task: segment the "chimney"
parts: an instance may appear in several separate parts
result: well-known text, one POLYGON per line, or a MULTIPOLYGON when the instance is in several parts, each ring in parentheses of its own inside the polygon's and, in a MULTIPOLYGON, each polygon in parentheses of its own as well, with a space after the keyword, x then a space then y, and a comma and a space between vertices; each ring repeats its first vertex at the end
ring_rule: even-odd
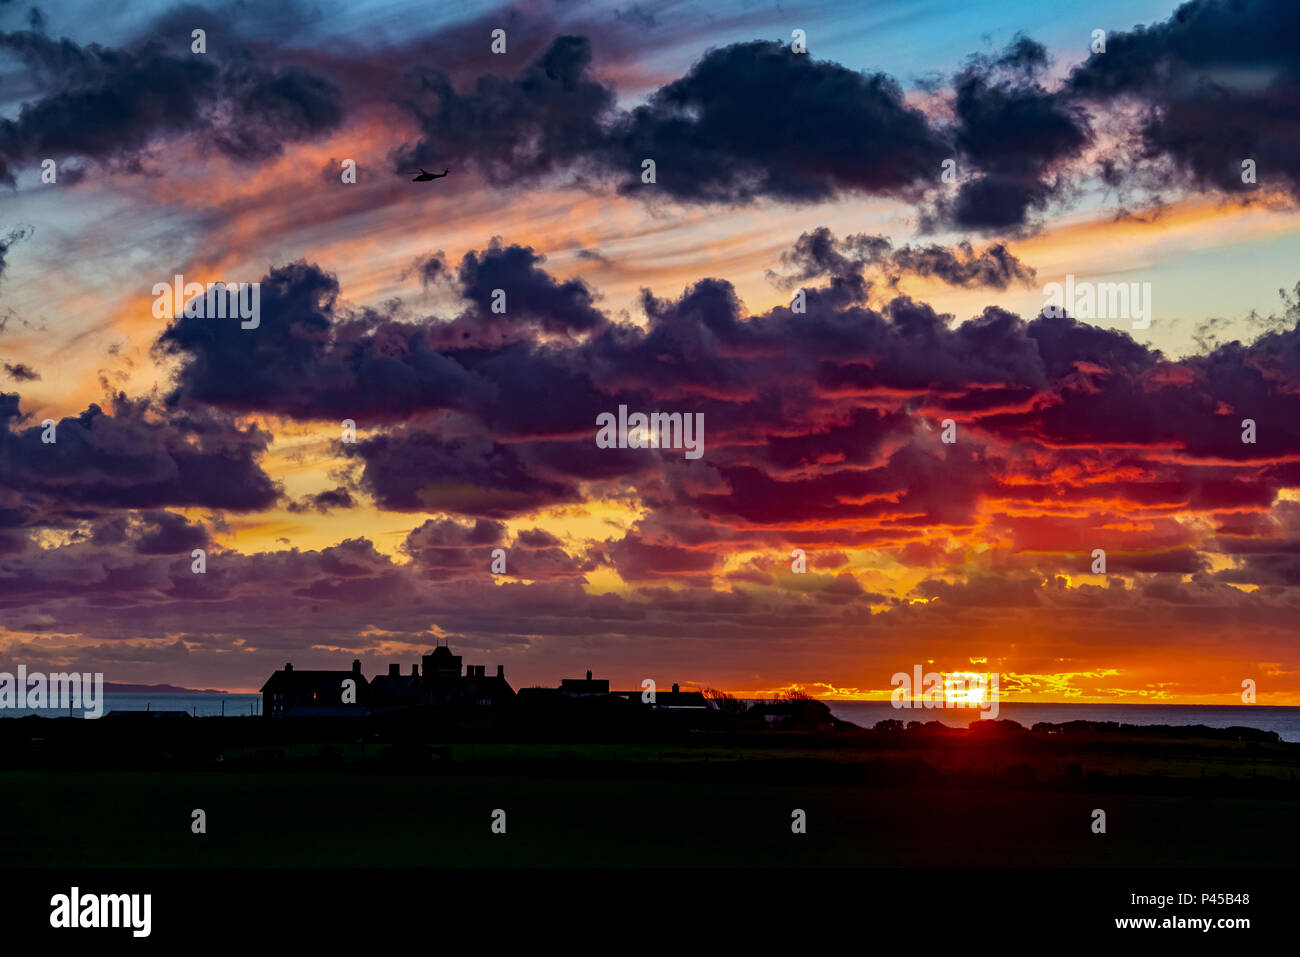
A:
POLYGON ((359 659, 355 659, 352 665, 352 673, 355 675, 360 675, 361 669, 361 663, 359 659))
POLYGON ((412 666, 412 670, 411 675, 413 678, 418 677, 418 671, 419 667, 418 664, 412 666))
POLYGON ((679 686, 676 682, 672 686, 672 693, 677 694, 679 691, 679 686))
POLYGON ((284 670, 286 672, 292 672, 293 668, 292 663, 286 663, 284 670))
POLYGON ((504 666, 498 663, 497 670, 497 679, 504 679, 504 666))
POLYGON ((395 679, 400 677, 400 665, 392 662, 389 667, 389 677, 395 679))
POLYGON ((477 665, 476 668, 476 676, 480 678, 484 678, 486 665, 477 665))
POLYGON ((586 675, 586 680, 591 682, 592 678, 592 672, 591 670, 587 670, 586 675))

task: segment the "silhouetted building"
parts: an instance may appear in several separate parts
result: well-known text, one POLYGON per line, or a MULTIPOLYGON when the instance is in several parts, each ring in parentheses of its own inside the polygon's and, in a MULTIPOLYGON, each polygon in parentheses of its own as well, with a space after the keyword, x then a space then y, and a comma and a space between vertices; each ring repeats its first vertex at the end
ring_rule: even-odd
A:
POLYGON ((498 664, 496 674, 490 676, 485 673, 486 665, 469 665, 463 682, 464 692, 463 703, 470 704, 480 707, 494 707, 502 704, 514 697, 515 693, 504 677, 504 666, 498 664))
POLYGON ((355 659, 351 671, 325 670, 294 670, 292 663, 287 663, 284 669, 276 671, 262 687, 263 703, 263 715, 270 717, 290 716, 299 708, 298 714, 307 713, 305 709, 352 707, 348 714, 359 714, 368 703, 369 684, 361 673, 361 662, 355 659), (345 684, 348 680, 355 682, 356 701, 345 703, 343 699, 345 684))
POLYGON ((488 675, 484 665, 469 665, 462 670, 462 658, 443 645, 422 656, 422 665, 413 665, 409 675, 402 674, 400 664, 390 664, 388 674, 377 676, 369 682, 360 676, 360 661, 354 662, 352 672, 326 671, 295 671, 291 664, 273 674, 262 689, 265 716, 356 716, 388 713, 399 710, 458 707, 497 707, 516 696, 504 675, 504 666, 498 664, 495 675, 488 675), (342 699, 343 681, 349 677, 357 681, 356 704, 345 704, 342 699))
POLYGON ((609 695, 609 681, 605 679, 592 679, 592 672, 588 669, 585 679, 562 679, 560 688, 560 692, 565 695, 579 697, 598 695, 609 695))
POLYGON ((462 666, 462 656, 453 655, 447 646, 439 646, 423 656, 423 672, 426 679, 437 678, 461 678, 462 666))
POLYGON ((440 646, 423 656, 423 705, 427 707, 452 707, 457 706, 496 707, 515 697, 515 692, 505 678, 503 665, 497 665, 495 675, 488 676, 484 665, 466 665, 462 674, 462 657, 452 654, 447 646, 440 646))
POLYGON ((708 702, 701 691, 681 691, 679 685, 674 683, 669 691, 656 690, 654 703, 644 702, 644 691, 617 691, 612 694, 630 701, 644 704, 656 710, 691 710, 706 711, 711 709, 708 702))
POLYGON ((370 701, 373 706, 380 709, 415 707, 422 703, 425 690, 419 675, 419 665, 413 665, 410 675, 401 675, 399 664, 391 664, 388 674, 373 678, 370 683, 370 701))

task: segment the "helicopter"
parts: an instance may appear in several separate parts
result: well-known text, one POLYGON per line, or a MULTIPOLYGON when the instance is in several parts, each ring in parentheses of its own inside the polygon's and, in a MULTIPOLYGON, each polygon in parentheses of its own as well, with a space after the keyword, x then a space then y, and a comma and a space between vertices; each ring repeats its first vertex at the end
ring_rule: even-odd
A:
MULTIPOLYGON (((450 170, 446 169, 440 173, 431 173, 420 167, 417 176, 416 174, 411 182, 427 182, 435 179, 445 177, 450 170)), ((408 176, 414 171, 407 171, 408 176)))

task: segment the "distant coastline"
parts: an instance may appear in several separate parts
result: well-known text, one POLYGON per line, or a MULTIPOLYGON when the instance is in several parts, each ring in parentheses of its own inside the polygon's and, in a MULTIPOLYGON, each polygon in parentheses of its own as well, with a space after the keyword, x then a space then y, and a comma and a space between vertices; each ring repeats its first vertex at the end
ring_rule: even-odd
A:
POLYGON ((104 693, 119 694, 148 695, 152 694, 165 695, 189 694, 200 695, 217 695, 232 696, 239 693, 216 689, 193 689, 167 684, 131 684, 104 681, 104 693))

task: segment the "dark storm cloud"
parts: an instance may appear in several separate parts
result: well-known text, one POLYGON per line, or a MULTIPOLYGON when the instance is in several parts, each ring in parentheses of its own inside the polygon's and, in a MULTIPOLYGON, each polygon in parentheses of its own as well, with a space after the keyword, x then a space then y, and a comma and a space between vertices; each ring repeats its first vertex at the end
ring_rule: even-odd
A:
POLYGON ((606 330, 585 344, 537 343, 530 341, 512 343, 485 355, 472 354, 462 357, 476 375, 493 384, 493 393, 505 401, 477 402, 470 409, 494 434, 511 438, 572 436, 579 427, 585 432, 600 412, 610 409, 611 396, 621 395, 631 401, 645 394, 636 381, 619 379, 626 366, 600 366, 599 347, 610 340, 623 337, 628 327, 620 327, 620 331, 606 330))
POLYGON ((1032 608, 1042 605, 1046 597, 1043 592, 1041 579, 1035 574, 1006 574, 1002 575, 974 574, 962 582, 952 583, 937 579, 925 579, 912 590, 916 596, 939 600, 943 605, 958 608, 966 607, 983 608, 1032 608))
POLYGON ((1240 584, 1255 584, 1265 588, 1287 588, 1300 585, 1300 502, 1284 500, 1277 502, 1269 512, 1240 515, 1226 515, 1211 546, 1233 560, 1233 566, 1214 573, 1214 580, 1240 584))
POLYGON ((191 552, 195 548, 205 547, 209 540, 207 530, 200 524, 192 524, 183 516, 163 511, 147 511, 140 514, 145 527, 144 532, 136 539, 135 550, 142 555, 162 555, 191 552))
POLYGON ((540 269, 541 259, 530 248, 497 244, 465 256, 455 271, 456 288, 471 305, 456 319, 403 323, 370 313, 348 314, 338 307, 338 281, 315 266, 300 262, 274 269, 262 280, 259 328, 245 331, 238 323, 178 316, 158 339, 161 352, 182 358, 169 403, 177 409, 209 404, 244 412, 269 412, 304 419, 351 418, 362 428, 440 411, 472 416, 474 435, 421 427, 367 438, 343 451, 364 461, 362 483, 383 507, 407 511, 443 507, 466 514, 507 515, 533 509, 547 501, 575 499, 574 470, 588 467, 591 475, 610 475, 629 465, 627 453, 599 456, 586 443, 568 453, 492 438, 585 434, 611 400, 594 387, 580 350, 536 343, 530 337, 555 332, 595 332, 607 325, 588 288, 578 281, 559 282, 540 269), (489 311, 493 288, 507 289, 507 314, 499 317, 489 311))
POLYGON ((579 499, 577 485, 542 477, 512 445, 501 444, 484 435, 445 438, 429 431, 408 429, 380 435, 344 447, 346 455, 359 457, 364 463, 361 482, 381 508, 399 511, 447 511, 466 515, 499 518, 579 499))
POLYGON ((994 487, 975 450, 952 447, 942 453, 919 442, 899 449, 875 468, 841 467, 831 455, 820 469, 786 479, 759 465, 740 464, 719 468, 725 484, 717 491, 707 491, 686 500, 721 522, 736 521, 774 527, 808 524, 892 523, 900 527, 971 526, 979 498, 994 487))
MULTIPOLYGON (((1166 23, 1108 36, 1106 53, 1094 54, 1060 86, 1048 88, 1046 49, 1020 36, 1000 54, 971 56, 945 92, 953 120, 935 119, 906 104, 900 84, 882 73, 860 73, 792 51, 787 43, 752 41, 709 50, 681 77, 659 87, 633 110, 618 109, 614 87, 599 78, 589 37, 569 34, 550 39, 512 14, 512 57, 489 57, 466 38, 480 35, 485 19, 457 25, 395 48, 338 50, 312 58, 267 36, 290 36, 311 19, 311 11, 294 7, 281 11, 274 30, 260 30, 238 9, 208 25, 213 52, 200 57, 159 42, 158 36, 184 37, 199 12, 185 7, 159 20, 138 43, 118 50, 52 39, 37 31, 0 32, 0 47, 29 65, 41 95, 23 104, 16 119, 0 121, 0 178, 12 182, 14 168, 48 154, 91 157, 140 170, 142 153, 159 138, 185 133, 237 159, 254 160, 277 154, 284 144, 335 129, 343 119, 343 84, 363 103, 381 90, 416 122, 417 138, 392 150, 393 168, 474 168, 496 185, 537 184, 546 173, 608 183, 648 201, 665 196, 683 202, 742 204, 763 198, 805 203, 857 192, 922 202, 922 229, 951 227, 984 233, 1017 233, 1034 226, 1052 203, 1072 198, 1082 173, 1071 167, 1094 141, 1088 109, 1106 112, 1134 100, 1146 114, 1139 133, 1148 161, 1170 160, 1189 186, 1241 190, 1241 159, 1255 159, 1262 182, 1300 183, 1300 64, 1285 40, 1300 22, 1289 2, 1205 0, 1188 4, 1166 23), (927 197, 946 158, 956 160, 961 183, 951 196, 927 197), (492 71, 522 55, 532 59, 511 76, 492 71), (639 179, 645 158, 658 164, 653 186, 639 179)), ((1006 271, 1011 264, 954 262, 931 246, 896 264, 971 285, 1006 271)), ((626 56, 631 35, 626 25, 584 26, 617 62, 626 56)), ((1102 159, 1103 179, 1115 186, 1134 175, 1113 157, 1102 159)), ((1158 162, 1145 172, 1168 177, 1158 162)))
POLYGON ((558 282, 538 266, 545 260, 530 247, 504 246, 496 239, 483 253, 468 252, 457 270, 461 294, 475 306, 485 321, 528 322, 547 332, 586 332, 606 323, 605 316, 593 307, 593 294, 583 281, 576 279, 558 282), (495 289, 506 291, 505 313, 498 316, 491 310, 495 289))
POLYGON ((793 248, 782 253, 781 260, 788 270, 785 275, 769 272, 769 278, 782 287, 789 289, 806 281, 825 277, 830 280, 832 290, 840 295, 845 303, 865 301, 868 287, 862 273, 870 266, 877 265, 886 259, 893 247, 886 237, 852 234, 839 241, 828 227, 820 227, 810 232, 801 233, 793 248))
POLYGON ((709 51, 685 76, 663 87, 614 126, 610 140, 631 193, 644 189, 638 178, 643 157, 657 161, 657 189, 685 201, 739 203, 761 196, 800 201, 823 199, 845 190, 897 196, 933 179, 950 148, 919 112, 905 105, 900 86, 885 74, 866 75, 792 51, 787 44, 756 41, 709 51))
POLYGON ((676 302, 653 302, 650 329, 642 335, 602 336, 588 346, 607 365, 656 384, 660 396, 709 394, 704 404, 725 491, 689 497, 707 513, 766 523, 925 513, 935 521, 970 522, 977 497, 991 494, 1064 505, 1074 494, 1047 475, 1040 487, 1019 473, 1032 452, 1001 463, 951 461, 921 450, 929 443, 908 416, 888 414, 888 407, 939 410, 969 424, 977 445, 985 438, 1050 448, 1046 462, 1097 471, 1090 481, 1090 493, 1133 507, 1264 508, 1299 478, 1287 461, 1300 451, 1300 408, 1296 408, 1298 330, 1268 334, 1248 346, 1234 345, 1174 363, 1122 332, 1091 327, 1073 320, 1041 317, 1029 323, 996 307, 960 325, 909 299, 896 299, 883 312, 810 300, 809 312, 797 317, 784 308, 742 319, 725 283, 699 283, 676 302), (1130 460, 1073 465, 1070 448, 1129 450, 1130 460), (760 437, 767 430, 767 456, 725 449, 729 439, 740 439, 747 422, 760 437), (765 392, 796 394, 811 386, 799 404, 777 402, 769 418, 765 392), (1254 417, 1259 431, 1255 444, 1242 443, 1241 418, 1254 417), (983 481, 1004 468, 1018 475, 1015 486, 983 481), (818 399, 838 397, 838 415, 821 413, 818 399), (888 465, 871 470, 876 455, 888 457, 888 465), (861 410, 843 408, 855 399, 869 405, 861 410), (811 469, 811 474, 782 476, 794 469, 811 469))
POLYGON ((703 576, 705 582, 720 558, 712 552, 685 548, 674 542, 647 542, 638 534, 632 533, 607 545, 607 550, 621 577, 627 581, 641 581, 658 579, 703 576))
POLYGON ((493 564, 493 552, 498 548, 505 550, 503 577, 537 580, 552 580, 564 578, 581 578, 596 566, 591 560, 570 557, 557 537, 541 529, 521 530, 513 542, 509 541, 504 523, 481 519, 468 525, 445 519, 427 521, 409 534, 402 549, 412 559, 412 570, 421 577, 437 581, 480 579, 493 564))
MULTIPOLYGON (((792 51, 786 43, 752 41, 709 50, 681 77, 660 87, 632 110, 619 110, 613 87, 599 78, 588 37, 563 34, 543 46, 542 32, 512 17, 512 57, 490 57, 468 41, 487 21, 459 24, 393 49, 335 51, 309 60, 287 44, 269 43, 266 36, 290 36, 311 19, 311 11, 291 6, 279 14, 275 30, 260 30, 239 10, 207 25, 213 51, 202 57, 154 38, 185 36, 198 11, 185 7, 159 20, 140 42, 119 50, 52 39, 37 31, 0 32, 0 46, 30 66, 41 93, 0 125, 0 178, 12 182, 14 168, 48 154, 84 156, 139 170, 142 153, 158 138, 192 132, 204 143, 241 160, 276 155, 284 144, 336 128, 343 118, 343 83, 363 102, 379 88, 416 121, 418 137, 392 151, 394 168, 446 166, 477 169, 494 185, 536 184, 544 173, 608 182, 645 200, 740 204, 764 198, 803 203, 856 192, 924 202, 922 228, 952 227, 984 233, 1018 233, 1035 225, 1051 204, 1071 198, 1082 174, 1071 167, 1094 141, 1088 109, 1106 112, 1136 101, 1144 115, 1139 133, 1147 182, 1169 181, 1170 160, 1184 187, 1241 190, 1241 160, 1255 159, 1261 180, 1300 189, 1300 63, 1285 39, 1300 23, 1295 6, 1279 0, 1198 0, 1157 26, 1109 34, 1106 52, 1093 55, 1060 86, 1048 88, 1046 49, 1020 36, 1000 54, 971 56, 946 92, 953 121, 932 118, 906 104, 897 81, 880 73, 860 73, 792 51), (956 160, 961 184, 948 197, 924 198, 946 158, 956 160), (640 181, 642 160, 655 159, 658 181, 650 187, 640 181), (492 69, 523 55, 533 59, 511 76, 492 69)), ((930 248, 899 264, 972 284, 1008 264, 955 264, 930 248)), ((625 25, 584 26, 617 62, 626 55, 631 34, 625 25)), ((1101 159, 1104 180, 1114 186, 1136 177, 1133 170, 1111 157, 1101 159)))
POLYGON ((308 139, 337 127, 343 116, 341 92, 330 81, 293 67, 274 74, 257 64, 241 63, 237 67, 228 69, 222 79, 221 99, 231 105, 230 120, 212 126, 211 141, 222 152, 239 160, 254 161, 279 155, 283 143, 308 139))
POLYGON ((83 49, 67 41, 60 43, 30 32, 0 33, 0 48, 18 56, 46 80, 46 93, 35 101, 24 103, 16 120, 5 120, 0 131, 0 149, 12 166, 45 156, 80 155, 103 159, 130 156, 143 149, 154 136, 182 133, 198 123, 200 104, 216 95, 217 67, 210 61, 189 55, 184 58, 169 55, 157 44, 149 44, 135 53, 101 48, 95 44, 83 49))
POLYGON ((366 312, 353 316, 338 309, 338 281, 318 267, 301 261, 274 269, 260 280, 260 323, 257 329, 242 329, 240 322, 178 316, 158 339, 159 350, 185 358, 170 400, 173 404, 206 403, 242 411, 269 411, 300 418, 351 418, 360 423, 367 417, 400 417, 413 411, 455 407, 487 384, 473 382, 461 365, 432 348, 425 328, 366 312))
POLYGON ((955 248, 931 244, 926 246, 905 246, 895 251, 890 257, 889 264, 899 272, 937 278, 953 286, 1005 289, 1013 283, 1028 285, 1036 276, 1035 270, 1025 265, 1001 243, 994 243, 977 254, 968 242, 960 242, 955 248))
POLYGON ((393 99, 414 117, 422 133, 421 139, 396 151, 394 169, 412 169, 418 166, 476 167, 493 182, 503 183, 521 175, 538 175, 570 162, 583 161, 599 150, 605 138, 599 121, 613 107, 613 91, 587 75, 592 55, 589 41, 585 37, 561 36, 541 56, 511 80, 492 74, 481 75, 472 90, 460 94, 445 73, 427 67, 411 71, 393 99))
POLYGON ((131 48, 108 48, 95 43, 81 46, 66 39, 56 41, 34 31, 0 32, 0 48, 31 68, 41 95, 22 104, 16 119, 0 119, 0 179, 13 183, 13 168, 48 157, 77 156, 116 163, 125 169, 138 169, 141 155, 159 138, 187 134, 239 160, 256 160, 279 154, 284 142, 308 138, 336 127, 342 118, 341 94, 331 82, 293 67, 282 71, 238 53, 227 58, 217 50, 200 56, 151 38, 131 48))
POLYGON ((880 453, 883 443, 891 436, 905 431, 907 416, 901 412, 887 412, 875 409, 857 408, 848 413, 844 422, 834 422, 827 428, 806 430, 799 434, 770 436, 768 440, 768 457, 773 466, 782 469, 793 469, 830 461, 848 464, 865 465, 872 463, 880 453))
POLYGON ((1094 122, 1137 105, 1139 156, 1099 158, 1101 181, 1107 185, 1242 190, 1242 160, 1255 160, 1259 182, 1300 192, 1300 61, 1291 38, 1300 26, 1300 11, 1288 0, 1193 0, 1161 24, 1108 34, 1105 53, 1094 53, 1062 83, 1048 84, 1048 51, 1037 41, 1020 35, 998 55, 973 55, 940 93, 952 108, 952 121, 929 117, 906 104, 897 81, 880 73, 860 73, 792 51, 786 43, 754 41, 709 50, 681 77, 660 87, 630 112, 616 109, 613 89, 593 78, 591 46, 585 37, 563 36, 513 79, 484 73, 472 84, 429 69, 413 71, 395 100, 414 116, 424 136, 395 154, 396 166, 442 161, 476 166, 498 185, 553 171, 614 180, 623 192, 650 201, 664 195, 683 202, 742 204, 762 198, 804 203, 856 192, 922 201, 921 229, 953 228, 988 234, 1015 234, 1034 228, 1052 206, 1072 202, 1088 173, 1077 166, 1094 142, 1094 122), (942 162, 955 160, 960 186, 936 199, 921 194, 937 185, 942 162), (656 184, 640 182, 644 159, 656 161, 656 184))
MULTIPOLYGON (((299 262, 274 269, 261 280, 261 318, 257 330, 242 330, 239 323, 178 316, 158 339, 162 353, 184 358, 171 399, 172 403, 203 402, 243 411, 270 410, 297 418, 392 419, 440 409, 477 411, 494 418, 509 432, 512 422, 527 433, 549 430, 545 420, 572 412, 564 396, 580 396, 582 375, 574 357, 530 344, 536 333, 589 333, 605 325, 606 319, 593 305, 593 293, 581 280, 558 281, 539 268, 543 259, 528 247, 494 243, 486 250, 467 253, 455 273, 456 289, 471 305, 452 321, 431 319, 419 324, 395 321, 371 312, 349 313, 338 307, 338 281, 317 266, 299 262), (542 393, 531 406, 520 400, 531 391, 547 393, 555 382, 574 384, 552 398, 542 393), (505 290, 505 315, 491 312, 495 289, 505 290), (518 400, 507 407, 498 400, 507 386, 518 400)), ((451 278, 451 272, 439 255, 418 266, 421 277, 451 278)), ((591 418, 606 403, 590 395, 582 401, 591 418)))
MULTIPOLYGON (((866 238, 845 243, 819 229, 804 235, 785 264, 804 279, 830 278, 808 289, 805 314, 783 306, 752 316, 723 279, 701 279, 673 299, 644 294, 645 325, 603 321, 589 288, 549 277, 532 249, 495 243, 450 267, 440 258, 436 279, 470 303, 456 318, 406 322, 340 310, 338 282, 318 268, 300 263, 272 270, 265 281, 260 329, 245 332, 232 323, 177 319, 161 339, 179 360, 173 408, 201 403, 313 419, 353 416, 362 424, 363 438, 336 449, 359 466, 355 484, 385 510, 448 513, 497 523, 545 508, 634 493, 651 517, 685 506, 709 531, 687 542, 651 525, 604 546, 600 559, 641 580, 667 575, 707 581, 718 551, 796 540, 803 545, 903 547, 939 527, 958 537, 980 526, 982 501, 1066 511, 1081 498, 1120 512, 1268 510, 1282 489, 1299 486, 1300 326, 1174 362, 1121 331, 1043 315, 1029 322, 994 306, 963 322, 901 295, 874 309, 862 303, 863 287, 846 283, 869 255, 892 256, 894 249, 866 238), (707 455, 698 465, 669 450, 598 449, 593 438, 596 416, 619 406, 704 414, 707 455), (485 295, 496 284, 521 292, 517 317, 484 315, 485 295), (938 442, 938 422, 951 416, 963 431, 955 447, 938 442), (1241 418, 1257 422, 1257 442, 1241 442, 1241 418), (371 362, 385 371, 358 375, 371 362)), ((1192 574, 1202 569, 1186 540, 1120 548, 1131 574, 1192 574)), ((431 566, 435 578, 478 567, 478 553, 431 566)), ((537 569, 574 569, 556 554, 537 569)), ((1043 570, 1070 572, 1045 560, 1043 570)))
MULTIPOLYGON (((1193 186, 1241 190, 1241 160, 1255 159, 1262 177, 1278 176, 1293 189, 1300 180, 1300 63, 1285 39, 1300 25, 1300 14, 1288 2, 1206 0, 1185 5, 1166 23, 1108 35, 1106 53, 1093 54, 1063 85, 1047 86, 1047 49, 1029 37, 1018 37, 1000 55, 973 55, 951 81, 952 123, 931 119, 905 104, 899 84, 883 74, 863 74, 792 51, 785 43, 754 41, 708 51, 685 75, 653 91, 644 104, 624 113, 615 108, 613 90, 592 77, 590 43, 585 37, 563 36, 513 79, 485 74, 459 92, 445 73, 414 71, 395 100, 414 115, 425 136, 394 156, 401 169, 418 162, 459 162, 479 167, 496 184, 557 170, 613 178, 624 192, 647 199, 666 195, 683 202, 747 203, 762 197, 799 203, 855 192, 919 199, 919 190, 934 186, 943 160, 955 159, 961 182, 954 195, 931 202, 923 212, 923 228, 952 227, 985 233, 1016 233, 1034 225, 1052 203, 1071 199, 1081 172, 1070 168, 1094 141, 1089 108, 1106 111, 1135 100, 1145 113, 1140 132, 1147 160, 1171 159, 1193 186), (656 182, 651 189, 639 180, 644 159, 656 160, 656 182)), ((1102 158, 1103 179, 1116 186, 1132 173, 1112 158, 1102 158)))
POLYGON ((414 116, 425 136, 395 153, 395 167, 471 164, 497 184, 562 168, 611 176, 630 192, 640 190, 643 159, 654 159, 658 167, 655 187, 640 195, 666 194, 681 201, 742 203, 764 196, 788 200, 823 199, 846 189, 899 196, 933 177, 948 149, 920 112, 904 105, 901 88, 885 74, 865 75, 791 51, 784 43, 752 42, 709 51, 687 75, 657 90, 644 105, 626 113, 615 110, 613 90, 590 77, 591 45, 585 37, 563 36, 513 80, 484 74, 470 90, 458 92, 445 74, 430 70, 413 71, 395 100, 414 116))
POLYGON ((1214 577, 1221 582, 1257 585, 1261 587, 1280 586, 1288 588, 1300 586, 1300 556, 1293 551, 1243 555, 1239 557, 1236 567, 1216 573, 1214 577))
POLYGON ((1046 49, 1036 42, 1020 36, 999 58, 975 57, 954 79, 955 146, 959 152, 959 172, 973 166, 974 175, 964 180, 955 198, 938 203, 938 218, 955 227, 990 233, 1017 230, 1061 192, 1061 184, 1053 175, 1054 164, 1076 157, 1093 137, 1085 114, 1062 93, 1048 91, 1037 78, 1047 63, 1046 49))
MULTIPOLYGON (((563 36, 512 80, 489 73, 461 92, 445 74, 427 69, 412 71, 394 100, 415 117, 424 137, 394 153, 394 167, 471 165, 499 185, 555 171, 615 180, 621 191, 647 200, 667 196, 682 202, 746 204, 762 197, 791 202, 818 201, 851 192, 916 199, 937 181, 944 159, 955 157, 968 177, 957 197, 932 209, 927 220, 990 232, 1018 228, 1060 191, 1052 172, 1057 163, 1077 156, 1092 137, 1085 116, 1063 93, 1047 91, 1036 79, 1047 60, 1043 47, 1021 37, 1001 58, 975 57, 954 81, 956 123, 950 129, 906 104, 898 82, 881 73, 865 74, 794 52, 784 43, 753 41, 710 50, 683 76, 655 90, 642 105, 624 113, 614 106, 614 91, 591 76, 591 45, 585 37, 563 36), (642 183, 643 160, 656 161, 655 184, 642 183)), ((921 256, 916 262, 941 274, 954 271, 953 265, 921 256)))
POLYGON ((448 519, 430 519, 411 532, 404 543, 403 550, 412 556, 425 555, 436 555, 445 549, 457 551, 464 548, 501 545, 505 543, 507 531, 503 522, 480 519, 467 525, 448 519))
POLYGON ((1136 446, 1179 450, 1193 458, 1262 463, 1285 460, 1300 450, 1300 398, 1293 386, 1300 374, 1300 327, 1264 335, 1247 347, 1233 341, 1206 355, 1169 362, 1121 332, 1096 328, 1072 319, 1039 317, 1029 324, 1029 334, 1037 344, 1052 385, 1029 410, 993 415, 980 420, 982 428, 1028 435, 1055 446, 1136 446), (1243 441, 1243 419, 1252 419, 1256 426, 1255 442, 1243 441))
MULTIPOLYGON (((1254 159, 1261 181, 1300 191, 1300 59, 1289 39, 1300 25, 1300 12, 1286 0, 1194 0, 1161 24, 1108 34, 1106 52, 1092 55, 1061 84, 1048 83, 1049 58, 1043 44, 1020 35, 999 54, 972 56, 940 93, 952 108, 952 121, 933 118, 905 104, 899 83, 884 74, 854 71, 792 51, 787 43, 752 41, 709 50, 681 77, 661 86, 630 112, 617 109, 613 88, 598 78, 587 36, 560 36, 513 77, 495 75, 496 58, 455 54, 449 67, 412 69, 392 99, 416 119, 421 138, 393 153, 396 168, 435 162, 476 167, 497 185, 511 185, 549 172, 611 180, 624 192, 649 201, 665 196, 684 202, 742 204, 765 198, 794 202, 816 201, 855 192, 922 201, 922 192, 936 186, 942 161, 954 158, 961 182, 953 194, 923 201, 922 227, 1014 234, 1035 227, 1051 206, 1071 202, 1087 174, 1076 166, 1094 141, 1094 111, 1104 115, 1138 105, 1141 157, 1100 157, 1102 182, 1128 184, 1242 190, 1241 160, 1254 159), (639 179, 644 159, 656 160, 656 183, 649 187, 639 179)), ((628 39, 615 29, 594 29, 597 52, 607 41, 619 58, 628 39)), ((537 50, 539 37, 533 30, 524 49, 537 50)))
POLYGON ((288 505, 289 512, 301 513, 312 510, 322 513, 328 513, 336 509, 341 510, 354 508, 357 504, 348 489, 342 486, 338 487, 307 496, 305 500, 298 502, 293 502, 288 505))
POLYGON ((1124 572, 1157 573, 1187 575, 1205 571, 1208 567, 1208 561, 1193 548, 1183 548, 1162 552, 1108 556, 1108 568, 1111 573, 1124 572))
POLYGON ((443 581, 471 576, 476 572, 480 574, 491 567, 491 551, 506 544, 506 529, 504 523, 481 519, 467 526, 448 519, 435 520, 431 519, 411 531, 402 546, 403 552, 408 555, 424 577, 437 581, 443 581))
POLYGON ((78 416, 57 421, 53 442, 43 442, 44 425, 22 427, 17 394, 0 394, 0 416, 10 424, 0 435, 0 487, 12 490, 51 514, 119 508, 157 508, 188 505, 237 510, 263 509, 278 499, 278 489, 257 463, 271 436, 253 426, 242 428, 211 409, 162 414, 147 403, 118 395, 109 414, 93 404, 78 416))
POLYGON ((1147 159, 1171 159, 1175 175, 1196 186, 1234 192, 1255 188, 1242 182, 1242 160, 1255 160, 1259 184, 1276 184, 1300 196, 1300 49, 1294 41, 1300 30, 1300 7, 1288 0, 1195 0, 1180 6, 1166 22, 1107 35, 1105 52, 1091 55, 1068 79, 1068 92, 1078 100, 1104 105, 1127 96, 1145 107, 1139 133, 1147 159))
POLYGON ((851 234, 840 240, 825 226, 801 235, 792 249, 782 254, 782 261, 791 271, 785 276, 769 273, 782 287, 791 288, 802 281, 827 276, 834 281, 862 290, 858 276, 867 269, 879 269, 896 286, 904 274, 938 279, 950 285, 968 288, 984 287, 1002 290, 1013 284, 1029 284, 1036 276, 1035 270, 1021 262, 1003 243, 995 243, 978 252, 966 241, 951 247, 934 244, 895 248, 886 237, 851 234))

